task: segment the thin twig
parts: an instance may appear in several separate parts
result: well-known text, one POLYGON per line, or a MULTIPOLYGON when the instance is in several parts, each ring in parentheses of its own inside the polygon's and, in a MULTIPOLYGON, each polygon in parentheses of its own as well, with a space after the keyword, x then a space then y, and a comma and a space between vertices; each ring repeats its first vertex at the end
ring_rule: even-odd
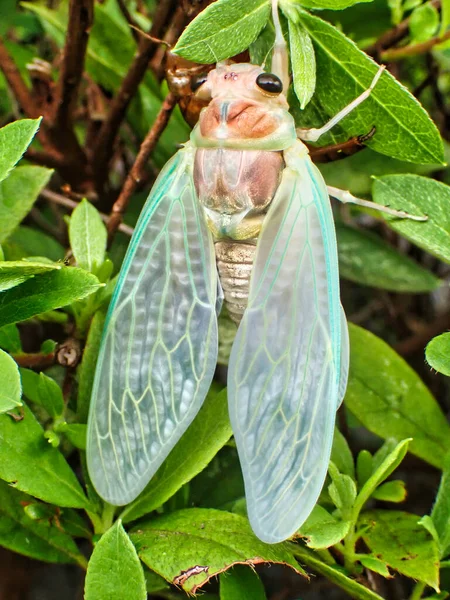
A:
MULTIPOLYGON (((40 195, 47 200, 56 204, 64 207, 72 211, 78 206, 78 202, 75 201, 62 195, 47 189, 41 191, 40 195)), ((127 235, 131 237, 133 233, 133 228, 122 223, 119 224, 118 230, 127 235)), ((103 213, 99 213, 101 218, 103 222, 108 223, 109 219, 108 215, 103 213)))
POLYGON ((435 46, 446 41, 446 40, 450 39, 450 31, 448 31, 442 36, 438 36, 423 42, 410 44, 399 48, 395 48, 381 52, 381 58, 382 62, 390 62, 400 60, 409 57, 427 53, 435 46))
POLYGON ((79 88, 83 75, 86 52, 90 29, 92 25, 94 12, 93 5, 93 0, 70 0, 69 19, 61 69, 55 96, 53 123, 53 128, 65 128, 71 127, 74 110, 76 106, 79 88))
POLYGON ((163 103, 154 123, 143 142, 132 168, 126 180, 119 196, 113 206, 110 217, 108 221, 108 232, 110 240, 121 223, 123 215, 131 197, 144 174, 146 164, 159 139, 167 124, 171 114, 176 104, 176 96, 170 92, 163 103))
POLYGON ((15 63, 9 54, 0 37, 0 67, 11 89, 21 108, 28 117, 33 118, 39 117, 40 115, 36 108, 33 98, 15 63))
MULTIPOLYGON (((138 50, 117 94, 111 104, 109 112, 100 130, 94 150, 97 186, 102 187, 107 177, 107 168, 113 152, 114 142, 120 126, 124 118, 127 109, 145 75, 149 62, 157 45, 150 39, 140 35, 138 50)), ((163 0, 159 5, 158 10, 154 17, 153 24, 149 33, 153 37, 160 37, 171 10, 172 0, 163 0)))
POLYGON ((450 312, 440 316, 429 324, 422 330, 408 338, 397 343, 394 347, 397 352, 402 356, 409 356, 417 352, 423 352, 423 349, 432 338, 444 332, 450 328, 450 312))
POLYGON ((128 23, 132 29, 132 34, 136 42, 139 43, 139 36, 138 31, 139 29, 137 23, 132 16, 124 0, 117 0, 120 9, 123 15, 128 23))

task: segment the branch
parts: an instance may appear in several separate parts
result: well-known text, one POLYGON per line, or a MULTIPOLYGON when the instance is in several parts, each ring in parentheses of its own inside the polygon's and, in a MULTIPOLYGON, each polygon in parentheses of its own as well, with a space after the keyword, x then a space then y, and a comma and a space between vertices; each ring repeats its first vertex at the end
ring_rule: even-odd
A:
POLYGON ((0 37, 0 67, 3 72, 8 84, 12 91, 20 106, 26 115, 31 118, 36 118, 40 116, 37 110, 32 96, 16 65, 10 56, 0 37))
POLYGON ((89 37, 89 32, 93 22, 93 0, 70 0, 69 20, 61 70, 55 96, 53 123, 53 128, 71 128, 72 118, 77 99, 79 86, 83 75, 86 51, 89 37))
POLYGON ((110 240, 121 223, 123 215, 131 197, 135 190, 145 171, 145 166, 160 137, 166 126, 173 110, 176 104, 176 96, 170 92, 163 103, 154 123, 143 142, 132 168, 125 182, 121 192, 113 206, 110 217, 108 221, 108 231, 110 240))
POLYGON ((402 59, 408 57, 426 53, 432 49, 435 46, 449 39, 450 39, 450 31, 448 31, 442 36, 438 36, 423 42, 407 45, 403 47, 387 50, 381 53, 381 60, 384 62, 390 62, 402 59))
MULTIPOLYGON (((102 187, 107 177, 107 167, 112 155, 114 142, 129 105, 136 93, 140 84, 144 77, 150 60, 156 47, 155 41, 141 35, 138 46, 138 50, 117 94, 111 104, 109 113, 100 130, 97 142, 93 153, 95 158, 97 185, 102 187)), ((162 0, 155 15, 150 32, 150 36, 158 38, 163 30, 171 8, 172 0, 162 0)))
MULTIPOLYGON (((77 207, 78 204, 79 203, 62 195, 47 189, 41 191, 40 195, 47 200, 56 204, 64 207, 72 211, 77 207)), ((118 227, 118 230, 127 235, 131 237, 133 233, 133 228, 121 223, 118 227)), ((109 219, 107 215, 103 213, 99 213, 101 218, 104 223, 108 223, 109 219)))

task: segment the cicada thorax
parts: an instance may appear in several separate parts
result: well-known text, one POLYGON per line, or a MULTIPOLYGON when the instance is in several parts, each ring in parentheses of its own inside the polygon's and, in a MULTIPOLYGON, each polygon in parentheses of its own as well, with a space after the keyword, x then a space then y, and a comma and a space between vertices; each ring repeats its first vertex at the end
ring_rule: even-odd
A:
POLYGON ((224 301, 233 320, 239 323, 247 305, 251 275, 258 237, 268 209, 276 194, 284 167, 283 150, 291 144, 295 132, 285 99, 262 93, 254 84, 263 69, 247 64, 220 66, 210 73, 206 82, 213 97, 207 107, 201 112, 199 122, 190 138, 195 146, 194 181, 198 199, 204 209, 208 225, 213 235, 219 276, 224 294, 224 301))

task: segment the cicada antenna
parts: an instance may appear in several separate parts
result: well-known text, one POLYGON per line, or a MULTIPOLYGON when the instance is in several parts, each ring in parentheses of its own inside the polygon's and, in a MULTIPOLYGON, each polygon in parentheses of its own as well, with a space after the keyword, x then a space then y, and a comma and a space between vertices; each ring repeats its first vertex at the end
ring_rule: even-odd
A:
POLYGON ((283 88, 286 93, 289 85, 289 77, 288 56, 287 45, 283 35, 278 10, 278 0, 272 0, 272 15, 275 31, 275 41, 272 58, 272 72, 279 77, 283 85, 283 88))

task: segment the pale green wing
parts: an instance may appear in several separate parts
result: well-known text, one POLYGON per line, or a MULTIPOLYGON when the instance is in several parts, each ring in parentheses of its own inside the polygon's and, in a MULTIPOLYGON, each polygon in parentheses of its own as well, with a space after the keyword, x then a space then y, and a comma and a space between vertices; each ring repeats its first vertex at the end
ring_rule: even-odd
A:
POLYGON ((217 356, 217 325, 216 308, 217 276, 212 239, 197 200, 191 174, 192 151, 189 147, 178 152, 162 171, 148 198, 131 241, 108 313, 94 381, 89 421, 87 454, 89 472, 97 492, 112 505, 128 504, 141 492, 196 415, 208 391, 214 372, 217 356))
POLYGON ((348 326, 346 316, 343 308, 341 305, 341 346, 340 369, 340 373, 338 397, 338 404, 338 409, 344 399, 347 387, 349 370, 350 354, 350 344, 348 326))
POLYGON ((267 214, 258 243, 251 281, 249 302, 232 349, 229 366, 228 384, 230 416, 244 476, 248 514, 253 530, 264 542, 275 543, 287 539, 295 533, 309 515, 321 491, 326 475, 332 443, 340 375, 341 319, 336 243, 333 220, 326 187, 320 174, 308 158, 296 157, 291 149, 286 158, 287 165, 275 198, 267 214))

